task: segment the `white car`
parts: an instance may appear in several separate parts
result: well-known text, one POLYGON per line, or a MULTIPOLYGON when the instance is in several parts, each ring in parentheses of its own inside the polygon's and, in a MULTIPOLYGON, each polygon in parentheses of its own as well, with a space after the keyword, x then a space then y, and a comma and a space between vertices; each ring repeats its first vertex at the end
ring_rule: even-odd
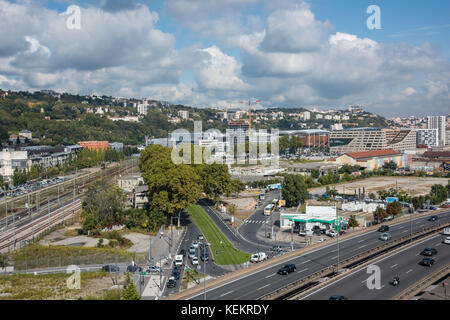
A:
POLYGON ((450 237, 446 237, 443 241, 444 244, 450 244, 450 237))
POLYGON ((175 258, 175 265, 179 266, 183 265, 183 255, 176 255, 175 258))
POLYGON ((195 242, 192 242, 192 247, 196 248, 194 249, 198 248, 199 244, 197 241, 193 241, 195 242))
POLYGON ((197 257, 193 257, 192 260, 192 264, 194 265, 198 265, 199 262, 197 257))
POLYGON ((385 233, 381 235, 380 234, 379 240, 386 241, 390 240, 392 237, 389 233, 385 233))
POLYGON ((445 228, 443 234, 444 235, 449 235, 450 237, 450 228, 445 228))

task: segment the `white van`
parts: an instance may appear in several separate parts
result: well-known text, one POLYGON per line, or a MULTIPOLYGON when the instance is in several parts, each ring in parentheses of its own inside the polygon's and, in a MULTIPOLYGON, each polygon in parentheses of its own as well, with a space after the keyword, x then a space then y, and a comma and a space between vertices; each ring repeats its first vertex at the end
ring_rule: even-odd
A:
POLYGON ((253 254, 251 257, 250 262, 255 263, 262 261, 267 259, 267 255, 263 252, 258 252, 260 253, 253 254))
POLYGON ((183 255, 176 255, 175 258, 175 265, 179 266, 177 265, 182 266, 183 264, 183 255))

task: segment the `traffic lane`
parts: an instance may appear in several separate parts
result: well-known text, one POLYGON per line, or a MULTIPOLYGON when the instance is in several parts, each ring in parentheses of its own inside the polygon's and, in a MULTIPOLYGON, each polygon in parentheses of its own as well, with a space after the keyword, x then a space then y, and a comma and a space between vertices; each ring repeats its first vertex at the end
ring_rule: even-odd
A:
MULTIPOLYGON (((309 269, 303 274, 299 274, 296 278, 291 277, 287 283, 294 281, 320 270, 329 265, 335 264, 337 257, 330 254, 334 252, 337 256, 337 249, 336 244, 331 244, 325 247, 276 265, 271 268, 256 273, 234 281, 233 282, 210 290, 210 294, 216 299, 224 297, 227 299, 236 299, 240 297, 240 291, 244 291, 245 287, 245 291, 258 289, 258 295, 261 296, 283 286, 283 282, 277 281, 269 286, 265 283, 264 291, 258 287, 260 279, 263 279, 269 275, 274 273, 283 265, 289 263, 293 263, 297 265, 297 269, 301 271, 299 265, 307 264, 304 267, 309 269)), ((368 243, 368 246, 360 249, 359 252, 364 252, 373 247, 377 246, 382 243, 378 238, 379 232, 370 232, 370 233, 357 236, 340 242, 340 253, 341 261, 348 257, 356 255, 357 251, 352 250, 355 245, 362 242, 368 243), (346 246, 341 251, 341 244, 346 246)))
POLYGON ((405 249, 388 257, 374 262, 381 270, 381 289, 368 289, 367 284, 367 280, 371 275, 367 273, 367 268, 364 268, 355 273, 344 278, 307 297, 308 300, 325 300, 334 294, 344 295, 350 299, 361 300, 385 300, 393 297, 402 291, 450 262, 450 248, 446 247, 438 249, 438 254, 435 256, 436 262, 432 267, 426 267, 418 264, 424 257, 419 253, 426 247, 434 247, 441 242, 443 238, 440 234, 437 236, 405 249), (400 276, 400 285, 396 286, 391 286, 390 281, 396 276, 400 276))

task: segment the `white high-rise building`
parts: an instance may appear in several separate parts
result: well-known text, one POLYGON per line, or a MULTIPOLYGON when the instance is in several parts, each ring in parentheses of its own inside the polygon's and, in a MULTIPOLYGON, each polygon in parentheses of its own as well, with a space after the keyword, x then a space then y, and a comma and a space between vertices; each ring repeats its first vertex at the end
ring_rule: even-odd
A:
POLYGON ((438 129, 418 129, 417 132, 417 145, 425 145, 428 147, 436 147, 439 145, 438 136, 438 129))
POLYGON ((428 116, 427 127, 429 129, 438 129, 438 136, 439 146, 441 146, 445 145, 446 135, 446 117, 444 116, 428 116))

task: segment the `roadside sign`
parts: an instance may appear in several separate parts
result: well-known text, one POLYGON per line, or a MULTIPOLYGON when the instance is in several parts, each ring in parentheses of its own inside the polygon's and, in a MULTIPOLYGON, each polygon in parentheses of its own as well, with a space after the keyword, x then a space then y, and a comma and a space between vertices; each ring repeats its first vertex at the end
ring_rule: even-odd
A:
POLYGON ((147 272, 141 272, 141 275, 145 275, 143 276, 147 275, 147 272))
POLYGON ((197 267, 198 272, 199 271, 201 270, 201 266, 199 264, 197 267))
POLYGON ((186 272, 190 272, 192 270, 188 267, 186 267, 186 272))

